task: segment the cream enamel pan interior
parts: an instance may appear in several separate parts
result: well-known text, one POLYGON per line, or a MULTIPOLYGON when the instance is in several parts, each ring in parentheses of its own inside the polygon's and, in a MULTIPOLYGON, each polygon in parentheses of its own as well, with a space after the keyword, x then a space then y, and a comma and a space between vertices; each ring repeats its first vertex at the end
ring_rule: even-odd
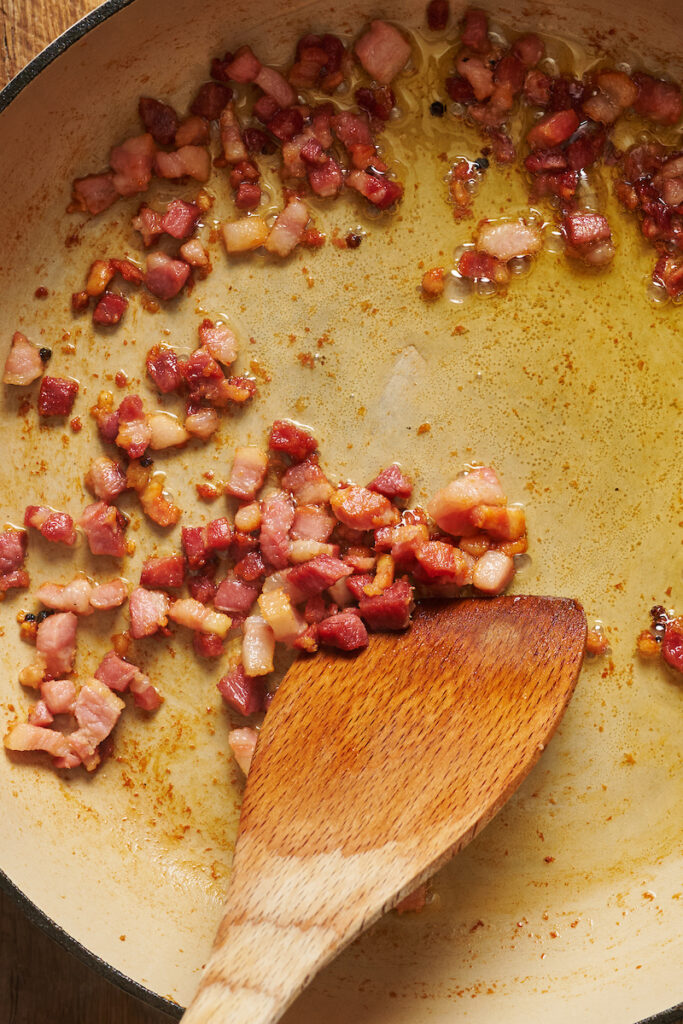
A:
MULTIPOLYGON (((563 725, 531 777, 493 823, 434 880, 435 901, 420 916, 389 915, 331 965, 286 1016, 293 1022, 534 1022, 631 1024, 649 1015, 672 1022, 683 993, 683 883, 680 736, 683 688, 666 670, 634 660, 634 641, 655 602, 683 608, 681 528, 681 427, 680 308, 653 305, 645 293, 652 256, 606 196, 619 249, 613 270, 603 277, 569 271, 562 257, 547 251, 505 297, 426 305, 419 296, 420 267, 447 262, 474 223, 455 224, 443 197, 445 165, 435 155, 478 155, 477 137, 450 120, 430 119, 427 108, 436 93, 438 48, 415 51, 427 86, 409 79, 398 91, 404 120, 386 135, 387 151, 407 187, 400 213, 364 223, 360 204, 315 207, 324 228, 369 228, 360 249, 306 251, 279 265, 258 256, 228 263, 218 243, 212 246, 214 273, 187 298, 152 314, 133 301, 120 331, 94 333, 88 318, 73 321, 68 302, 94 256, 135 252, 129 221, 136 198, 89 222, 65 214, 71 178, 104 167, 110 144, 137 130, 136 105, 140 93, 170 98, 180 110, 205 76, 209 57, 246 41, 270 61, 288 61, 299 33, 312 27, 351 35, 378 13, 420 30, 424 4, 214 2, 135 0, 94 25, 23 87, 1 116, 0 341, 5 351, 15 328, 54 350, 49 372, 78 377, 82 432, 38 425, 33 388, 28 409, 7 387, 2 398, 1 520, 20 524, 25 504, 43 502, 78 515, 88 500, 81 478, 90 453, 101 450, 87 409, 120 368, 151 402, 143 368, 146 349, 162 339, 189 351, 203 315, 226 316, 243 340, 240 366, 260 374, 261 397, 246 413, 224 418, 217 443, 155 460, 190 523, 223 514, 224 503, 196 503, 194 485, 209 468, 224 475, 235 442, 260 442, 274 416, 291 416, 314 426, 327 469, 363 482, 394 457, 415 477, 418 501, 473 459, 495 464, 514 499, 527 504, 531 560, 515 582, 518 591, 574 596, 609 629, 612 657, 587 663, 563 725), (316 355, 313 369, 297 357, 304 351, 316 355), (38 285, 49 288, 47 300, 33 298, 38 285)), ((209 950, 230 868, 241 784, 226 747, 229 721, 215 689, 218 668, 195 660, 179 638, 139 645, 133 653, 164 690, 167 702, 152 721, 130 710, 118 727, 114 754, 93 777, 57 775, 32 758, 0 756, 0 866, 8 879, 43 914, 150 1000, 187 1001, 209 950)), ((496 7, 500 23, 575 39, 580 60, 597 42, 619 58, 642 60, 682 77, 683 29, 668 0, 529 2, 496 7)), ((19 641, 15 617, 28 598, 19 592, 2 604, 1 730, 29 705, 15 678, 31 651, 19 641)), ((525 209, 524 188, 515 173, 491 172, 477 199, 476 216, 525 209)), ((79 627, 78 674, 90 672, 125 619, 110 612, 79 627)), ((31 536, 29 562, 33 582, 70 579, 75 555, 31 536)), ((124 500, 139 548, 124 573, 134 581, 143 553, 171 551, 178 536, 149 532, 132 501, 124 500)), ((226 187, 217 191, 216 217, 231 215, 226 187)), ((77 563, 92 569, 79 544, 77 563)))

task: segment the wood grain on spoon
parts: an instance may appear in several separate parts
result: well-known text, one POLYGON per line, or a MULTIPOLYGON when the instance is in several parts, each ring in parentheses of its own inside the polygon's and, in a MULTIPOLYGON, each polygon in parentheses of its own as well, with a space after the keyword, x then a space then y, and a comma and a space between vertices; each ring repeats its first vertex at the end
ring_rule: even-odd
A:
POLYGON ((540 755, 569 701, 582 663, 586 630, 583 609, 572 601, 534 597, 511 597, 421 606, 407 635, 375 635, 367 651, 356 657, 322 654, 296 662, 287 674, 266 717, 246 787, 232 876, 222 923, 198 993, 184 1017, 185 1024, 268 1024, 277 1020, 315 973, 366 927, 473 838, 516 789, 540 755))

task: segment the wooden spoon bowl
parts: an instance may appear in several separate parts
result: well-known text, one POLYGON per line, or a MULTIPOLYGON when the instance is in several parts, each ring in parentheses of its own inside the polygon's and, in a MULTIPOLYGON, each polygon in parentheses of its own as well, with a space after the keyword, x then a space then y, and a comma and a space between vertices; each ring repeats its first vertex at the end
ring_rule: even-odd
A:
POLYGON ((586 631, 584 611, 573 601, 536 597, 427 603, 418 609, 408 634, 375 634, 367 650, 358 656, 319 654, 296 661, 285 677, 263 724, 245 792, 232 875, 223 919, 197 995, 183 1018, 186 1024, 270 1024, 278 1019, 316 972, 364 929, 471 840, 509 798, 539 758, 571 697, 582 664, 586 631))

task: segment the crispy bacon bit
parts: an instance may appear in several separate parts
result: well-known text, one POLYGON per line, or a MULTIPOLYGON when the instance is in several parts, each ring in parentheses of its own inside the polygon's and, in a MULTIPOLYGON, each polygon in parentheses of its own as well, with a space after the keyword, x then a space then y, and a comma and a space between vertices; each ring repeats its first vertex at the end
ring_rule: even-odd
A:
POLYGON ((357 58, 369 76, 381 85, 389 85, 409 61, 411 54, 411 46, 399 30, 384 21, 374 20, 367 31, 358 39, 354 47, 357 58))
POLYGON ((44 373, 45 365, 40 355, 40 349, 26 338, 23 333, 16 331, 13 336, 10 350, 6 360, 2 379, 4 383, 19 386, 27 386, 40 377, 44 373))
POLYGON ((236 449, 229 477, 225 487, 226 494, 247 501, 254 499, 264 483, 268 466, 268 459, 267 454, 256 446, 241 446, 236 449))
POLYGON ((57 543, 62 543, 72 547, 75 543, 76 537, 72 516, 45 506, 27 506, 24 515, 24 525, 38 530, 46 540, 57 543))
POLYGON ((172 299, 180 292, 187 282, 191 271, 189 265, 183 261, 173 259, 161 251, 156 251, 147 256, 147 270, 145 276, 145 285, 152 294, 164 300, 172 299))
POLYGON ((262 678, 248 676, 245 671, 243 665, 239 665, 223 676, 217 685, 219 692, 229 706, 240 714, 247 716, 265 710, 265 688, 262 678))
POLYGON ((380 472, 368 486, 368 490, 377 492, 390 499, 409 499, 412 493, 412 483, 408 477, 403 474, 398 463, 394 463, 380 472))
POLYGON ((289 545, 288 534, 294 520, 294 507, 289 497, 282 492, 278 492, 264 501, 262 508, 262 520, 259 538, 259 542, 264 559, 276 569, 282 569, 288 564, 289 556, 289 545))
POLYGON ((360 613, 367 626, 372 630, 398 630, 406 628, 409 624, 414 604, 412 587, 406 580, 399 580, 383 592, 380 596, 368 597, 364 595, 360 598, 359 605, 360 613))
POLYGON ((275 420, 272 426, 269 438, 268 446, 271 450, 284 452, 291 457, 294 462, 301 462, 318 449, 317 441, 310 431, 293 421, 285 420, 275 420))
POLYGON ((258 598, 258 603, 262 617, 271 628, 275 641, 290 644, 299 636, 306 631, 306 623, 302 615, 293 607, 291 598, 284 588, 280 587, 272 590, 264 590, 258 598))
POLYGON ((489 467, 476 467, 465 475, 459 476, 436 494, 427 505, 428 511, 437 524, 444 532, 461 537, 471 536, 478 531, 472 520, 472 512, 479 505, 503 506, 506 499, 499 480, 494 470, 489 467))
POLYGON ((79 386, 78 381, 70 378, 62 378, 46 376, 42 378, 38 399, 38 410, 41 416, 67 416, 71 414, 79 386))
POLYGON ((127 525, 127 519, 117 508, 101 500, 86 507, 78 523, 85 532, 91 553, 95 555, 106 555, 114 557, 124 557, 126 553, 124 530, 127 525))
POLYGON ((185 575, 185 561, 182 555, 178 554, 146 558, 141 571, 140 584, 147 588, 174 588, 183 586, 185 575))
POLYGON ((118 198, 119 194, 114 184, 114 175, 111 171, 100 174, 92 175, 74 180, 72 188, 72 200, 69 210, 74 211, 86 212, 94 216, 109 208, 118 198))
POLYGON ((393 526, 398 520, 398 512, 387 498, 381 494, 363 487, 350 486, 341 488, 334 492, 330 499, 331 508, 337 519, 345 525, 357 530, 370 530, 385 526, 393 526))
POLYGON ((228 735, 228 743, 238 765, 245 776, 248 775, 249 770, 256 746, 258 735, 254 729, 250 728, 232 729, 228 735))
POLYGON ((25 531, 8 528, 0 532, 0 593, 4 594, 7 590, 28 587, 29 583, 29 577, 23 566, 28 543, 28 538, 25 531))
POLYGON ((138 112, 146 132, 150 134, 157 144, 163 146, 173 146, 179 123, 178 116, 174 108, 153 98, 147 97, 141 97, 138 103, 138 112))
POLYGON ((177 355, 173 349, 164 346, 156 345, 148 352, 146 360, 147 373, 154 382, 159 391, 164 394, 170 393, 179 389, 183 381, 183 377, 179 365, 177 355))
POLYGON ((38 624, 36 639, 36 650, 44 662, 46 674, 53 678, 59 678, 70 673, 73 668, 76 650, 76 633, 78 621, 76 614, 69 612, 59 612, 49 616, 38 624))

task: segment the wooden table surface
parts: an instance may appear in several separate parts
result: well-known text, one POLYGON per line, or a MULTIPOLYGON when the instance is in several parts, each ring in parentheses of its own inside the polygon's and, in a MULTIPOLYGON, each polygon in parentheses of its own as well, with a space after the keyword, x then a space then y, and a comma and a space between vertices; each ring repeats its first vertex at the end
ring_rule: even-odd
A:
MULTIPOLYGON (((103 979, 53 941, 39 928, 29 922, 11 898, 0 891, 0 1024, 169 1024, 171 1017, 146 1006, 103 979)), ((0 86, 4 86, 30 59, 72 24, 99 5, 93 0, 4 0, 0 5, 0 86)))

